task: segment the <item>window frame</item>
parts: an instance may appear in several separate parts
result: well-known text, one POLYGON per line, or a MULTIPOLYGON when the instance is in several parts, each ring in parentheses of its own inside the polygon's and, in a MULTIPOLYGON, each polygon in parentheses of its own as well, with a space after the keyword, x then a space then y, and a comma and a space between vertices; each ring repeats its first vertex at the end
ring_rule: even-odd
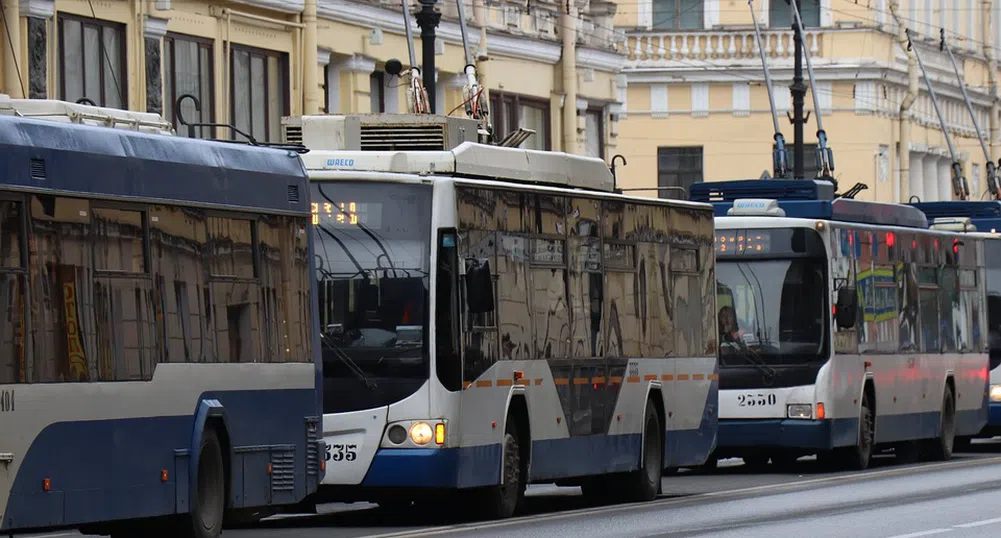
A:
MULTIPOLYGON (((164 76, 162 91, 164 95, 164 112, 169 107, 173 115, 177 113, 175 109, 178 96, 176 89, 177 85, 176 68, 176 50, 173 46, 177 40, 197 43, 200 52, 202 48, 208 48, 208 80, 207 92, 211 99, 209 103, 203 103, 201 95, 197 95, 201 105, 203 114, 207 114, 208 120, 196 118, 197 122, 214 122, 216 113, 215 54, 214 43, 211 39, 174 32, 167 32, 163 39, 163 50, 162 55, 166 55, 168 46, 171 46, 170 59, 170 66, 163 62, 164 76), (169 68, 171 74, 168 79, 167 74, 169 68), (168 89, 168 80, 172 83, 168 89)), ((213 138, 215 134, 215 127, 196 127, 196 134, 201 138, 213 138)), ((164 118, 173 124, 179 135, 187 137, 187 129, 178 124, 175 117, 164 118)), ((199 53, 198 78, 201 85, 201 57, 199 53)))
MULTIPOLYGON (((768 27, 775 29, 787 29, 791 30, 794 22, 794 17, 791 10, 791 4, 786 3, 788 0, 771 0, 768 11, 768 27), (790 21, 787 25, 775 24, 772 17, 782 8, 787 9, 790 21)), ((800 13, 804 29, 822 27, 823 18, 822 15, 822 5, 821 0, 799 0, 800 4, 800 13), (816 14, 816 24, 813 24, 812 11, 808 14, 804 12, 803 3, 815 2, 817 7, 816 14)))
MULTIPOLYGON (((683 0, 653 0, 655 5, 657 2, 666 4, 669 8, 673 3, 673 12, 674 14, 673 25, 667 25, 665 21, 661 21, 660 25, 656 19, 651 19, 651 26, 653 30, 672 31, 698 30, 705 28, 705 17, 704 13, 706 1, 702 0, 699 11, 699 25, 690 27, 681 25, 682 15, 682 4, 683 0)), ((651 10, 651 18, 655 10, 652 5, 651 10)), ((784 1, 782 0, 772 0, 775 1, 784 1)))
MULTIPOLYGON (((269 94, 270 82, 267 66, 269 58, 274 57, 278 59, 279 77, 279 87, 285 89, 284 101, 278 104, 282 107, 278 114, 279 122, 281 117, 291 115, 291 98, 290 77, 291 65, 290 56, 287 52, 244 45, 228 42, 230 67, 228 77, 229 86, 228 95, 229 101, 230 123, 236 126, 236 73, 234 57, 237 52, 245 52, 251 57, 263 57, 265 65, 265 80, 264 85, 265 99, 264 128, 266 140, 257 141, 279 142, 279 140, 269 140, 270 124, 270 115, 272 99, 269 94)), ((253 103, 250 103, 249 127, 247 132, 253 135, 253 103)), ((231 140, 242 140, 243 137, 229 128, 231 140)))
MULTIPOLYGON (((698 171, 700 175, 700 179, 692 182, 692 184, 705 180, 705 147, 701 145, 685 145, 681 146, 658 146, 657 151, 657 165, 656 170, 657 176, 658 198, 665 199, 677 199, 686 200, 689 193, 690 186, 680 185, 665 185, 662 180, 662 174, 669 173, 677 174, 694 173, 697 169, 680 167, 677 169, 667 171, 663 171, 660 166, 661 152, 665 150, 689 150, 698 149, 701 162, 698 171), (676 197, 677 189, 664 189, 669 186, 672 187, 681 187, 685 189, 686 196, 683 198, 676 197)), ((682 154, 681 157, 689 157, 689 155, 682 154)))
MULTIPOLYGON (((596 115, 597 119, 598 155, 596 157, 604 160, 606 156, 605 125, 605 111, 604 107, 590 107, 585 110, 585 127, 586 125, 587 116, 596 115)), ((588 135, 585 128, 585 136, 588 135)), ((587 143, 585 139, 585 145, 587 143)))
MULTIPOLYGON (((56 17, 57 49, 57 72, 59 99, 66 100, 66 46, 64 34, 64 24, 67 20, 77 22, 81 25, 81 52, 83 48, 83 28, 87 26, 97 27, 99 31, 99 43, 101 52, 105 52, 104 41, 104 32, 109 29, 118 32, 119 42, 119 73, 117 73, 117 89, 120 96, 121 104, 124 109, 129 109, 128 76, 126 29, 125 24, 114 21, 59 12, 56 17)), ((108 90, 109 82, 105 80, 104 69, 106 57, 101 53, 99 74, 101 93, 97 98, 85 95, 81 96, 92 100, 99 106, 107 106, 104 97, 108 90)), ((85 57, 81 66, 82 70, 84 94, 86 93, 87 69, 85 57)), ((114 80, 109 84, 115 84, 114 80)))
POLYGON ((494 139, 499 141, 521 126, 521 106, 536 108, 543 111, 545 129, 543 149, 547 151, 552 151, 552 112, 549 102, 545 100, 513 93, 491 90, 489 97, 490 110, 494 118, 502 117, 505 122, 503 131, 497 130, 497 123, 494 122, 494 139))

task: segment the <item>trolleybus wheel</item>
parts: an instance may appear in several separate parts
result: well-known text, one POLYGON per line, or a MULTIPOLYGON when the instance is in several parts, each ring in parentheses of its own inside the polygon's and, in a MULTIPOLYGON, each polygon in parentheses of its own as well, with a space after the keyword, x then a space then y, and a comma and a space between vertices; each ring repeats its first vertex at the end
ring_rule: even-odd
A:
POLYGON ((503 474, 501 484, 490 488, 485 492, 485 501, 481 506, 484 516, 489 519, 501 519, 511 517, 521 505, 526 487, 521 458, 520 438, 515 417, 508 417, 503 447, 503 474))
POLYGON ((225 496, 226 488, 223 456, 220 442, 214 429, 209 428, 204 431, 199 452, 196 493, 191 506, 190 521, 187 526, 191 529, 190 535, 194 538, 215 538, 219 536, 222 530, 225 507, 225 496))
POLYGON ((955 437, 955 406, 952 389, 947 384, 943 395, 942 408, 938 436, 925 442, 924 446, 927 459, 941 461, 950 459, 953 453, 955 437))
POLYGON ((649 501, 655 499, 660 489, 663 467, 663 453, 662 428, 653 400, 648 400, 645 413, 645 424, 643 436, 643 451, 640 469, 625 476, 624 484, 626 495, 635 501, 649 501))
POLYGON ((862 404, 860 409, 859 422, 859 431, 858 444, 849 456, 849 464, 852 469, 857 470, 863 470, 868 468, 871 462, 874 444, 874 432, 875 420, 868 391, 863 391, 862 404))

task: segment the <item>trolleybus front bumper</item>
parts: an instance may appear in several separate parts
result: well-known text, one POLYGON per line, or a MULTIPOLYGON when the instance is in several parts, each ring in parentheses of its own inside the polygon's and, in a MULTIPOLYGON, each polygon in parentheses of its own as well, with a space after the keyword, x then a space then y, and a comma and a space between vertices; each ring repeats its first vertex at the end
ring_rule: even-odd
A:
POLYGON ((730 452, 740 453, 741 449, 764 448, 815 450, 827 450, 834 446, 835 439, 839 433, 854 434, 857 423, 851 424, 847 421, 816 420, 779 419, 720 419, 718 423, 718 432, 717 453, 723 457, 730 452))

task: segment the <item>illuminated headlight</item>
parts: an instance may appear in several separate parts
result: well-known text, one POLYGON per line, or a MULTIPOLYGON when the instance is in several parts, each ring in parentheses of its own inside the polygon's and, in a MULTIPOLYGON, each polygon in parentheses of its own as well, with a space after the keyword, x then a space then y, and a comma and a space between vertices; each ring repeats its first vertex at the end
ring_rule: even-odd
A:
POLYGON ((809 404, 792 404, 787 406, 787 417, 794 419, 812 419, 812 406, 809 404))
POLYGON ((1001 402, 1001 385, 991 385, 990 390, 990 401, 995 402, 1001 402))
POLYGON ((429 443, 434 437, 434 431, 428 423, 424 422, 417 422, 412 425, 409 432, 412 441, 418 445, 424 445, 429 443))

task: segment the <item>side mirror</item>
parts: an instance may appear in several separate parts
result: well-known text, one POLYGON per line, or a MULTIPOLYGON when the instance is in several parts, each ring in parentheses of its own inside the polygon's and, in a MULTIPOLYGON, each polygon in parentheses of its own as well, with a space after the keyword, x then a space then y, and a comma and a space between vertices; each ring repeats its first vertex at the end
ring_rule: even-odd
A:
POLYGON ((854 287, 850 287, 846 286, 839 289, 837 293, 836 314, 836 322, 839 329, 850 329, 855 327, 858 307, 856 291, 854 287))
POLYGON ((467 259, 465 276, 466 294, 466 300, 468 311, 473 314, 479 314, 493 311, 495 307, 494 302, 493 283, 488 260, 467 259))

